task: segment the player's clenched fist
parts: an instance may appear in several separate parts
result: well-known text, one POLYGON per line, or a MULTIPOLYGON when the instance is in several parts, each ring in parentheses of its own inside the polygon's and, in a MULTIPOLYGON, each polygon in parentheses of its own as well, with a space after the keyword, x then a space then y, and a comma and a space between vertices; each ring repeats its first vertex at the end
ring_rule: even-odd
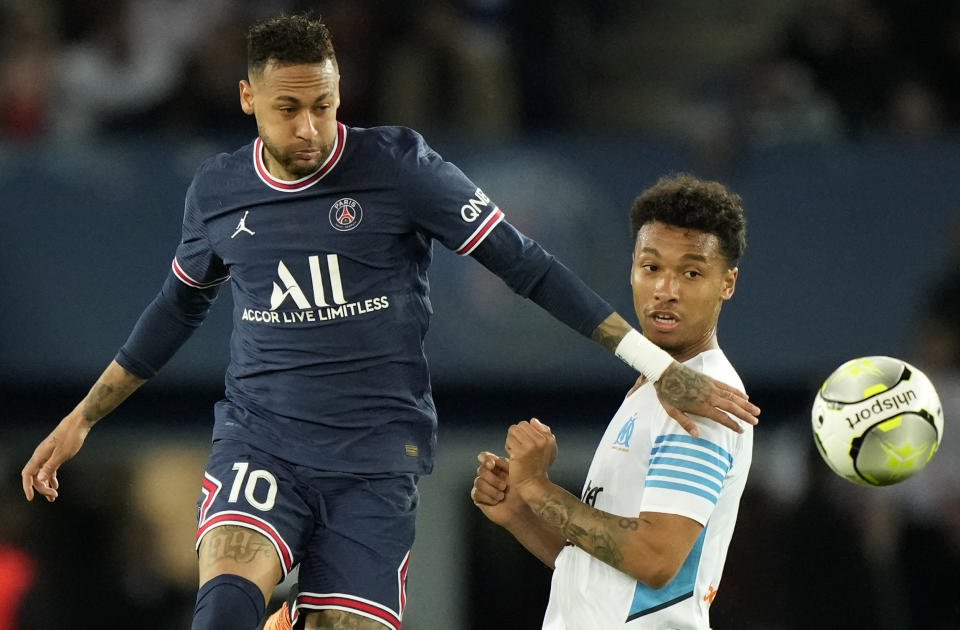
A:
POLYGON ((479 464, 471 493, 472 500, 479 507, 497 505, 505 499, 505 493, 508 487, 509 475, 509 460, 487 452, 481 452, 477 457, 479 464))
POLYGON ((518 494, 511 489, 509 479, 510 460, 488 452, 481 452, 477 457, 480 464, 477 469, 477 474, 471 492, 471 497, 476 506, 493 522, 509 529, 521 518, 522 513, 528 512, 529 508, 518 494))
POLYGON ((523 497, 527 494, 530 486, 535 486, 548 481, 547 470, 556 458, 558 450, 555 437, 547 426, 535 418, 529 422, 524 421, 510 427, 506 443, 506 451, 510 457, 509 482, 523 497))

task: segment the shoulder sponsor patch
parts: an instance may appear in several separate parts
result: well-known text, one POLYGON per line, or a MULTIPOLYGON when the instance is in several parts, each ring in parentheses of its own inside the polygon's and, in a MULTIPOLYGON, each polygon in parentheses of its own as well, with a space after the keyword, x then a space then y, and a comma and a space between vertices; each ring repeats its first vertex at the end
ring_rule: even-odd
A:
POLYGON ((483 192, 480 188, 477 188, 473 198, 469 199, 461 208, 461 216, 464 221, 468 223, 473 223, 479 218, 490 205, 490 200, 483 192))

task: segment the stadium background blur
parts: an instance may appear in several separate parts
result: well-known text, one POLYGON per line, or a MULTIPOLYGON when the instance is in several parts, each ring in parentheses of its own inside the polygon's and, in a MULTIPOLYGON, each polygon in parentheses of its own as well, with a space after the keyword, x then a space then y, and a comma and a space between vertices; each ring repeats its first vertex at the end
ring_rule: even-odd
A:
MULTIPOLYGON (((195 501, 226 357, 231 300, 226 290, 207 322, 162 374, 93 431, 82 454, 60 471, 62 497, 55 505, 23 502, 17 474, 34 446, 86 391, 161 284, 178 238, 184 189, 203 158, 249 141, 256 129, 238 108, 236 82, 245 75, 244 30, 253 18, 316 6, 333 30, 342 72, 341 120, 351 125, 404 124, 415 128, 481 186, 515 224, 560 257, 626 315, 633 315, 627 272, 631 249, 626 214, 633 197, 663 173, 685 171, 724 182, 745 199, 750 240, 736 296, 721 317, 720 340, 764 413, 756 437, 755 461, 713 616, 714 628, 960 628, 960 456, 954 427, 960 408, 960 4, 890 0, 587 1, 459 0, 442 1, 2 0, 0 8, 0 274, 3 298, 0 319, 0 630, 132 627, 161 630, 188 627, 195 589, 195 501), (915 362, 931 376, 944 402, 947 430, 943 449, 922 475, 891 489, 860 489, 830 474, 813 449, 807 412, 816 386, 844 359, 885 353, 915 362)), ((507 425, 535 415, 554 427, 561 448, 554 478, 577 494, 598 437, 633 378, 630 370, 518 298, 481 267, 437 247, 432 273, 435 315, 427 344, 440 420, 440 455, 435 475, 424 478, 405 629, 539 628, 550 573, 476 512, 468 498, 477 450, 501 450, 507 425)))

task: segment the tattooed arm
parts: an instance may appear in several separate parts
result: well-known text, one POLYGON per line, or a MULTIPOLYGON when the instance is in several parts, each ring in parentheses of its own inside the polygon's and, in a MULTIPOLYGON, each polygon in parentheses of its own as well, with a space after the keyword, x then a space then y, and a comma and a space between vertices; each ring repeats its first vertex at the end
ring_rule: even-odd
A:
MULTIPOLYGON (((694 437, 699 436, 696 424, 687 413, 709 418, 737 432, 743 432, 737 422, 728 416, 727 412, 751 424, 757 424, 756 415, 760 414, 760 409, 748 401, 745 394, 739 390, 696 371, 674 360, 662 373, 654 384, 658 398, 669 415, 694 437)), ((627 334, 635 330, 619 315, 613 312, 591 334, 592 339, 622 357, 633 367, 640 369, 629 358, 645 345, 653 344, 636 332, 627 340, 627 334), (625 353, 620 342, 629 343, 635 346, 625 353)))
POLYGON ((509 484, 537 518, 541 524, 600 560, 654 588, 663 588, 678 572, 702 530, 701 523, 686 517, 671 514, 646 512, 635 518, 614 515, 589 506, 549 480, 546 471, 556 455, 556 440, 547 426, 534 419, 530 422, 522 422, 510 427, 506 445, 510 457, 509 484))
POLYGON ((695 520, 673 514, 646 512, 635 518, 618 516, 588 506, 563 489, 549 482, 525 485, 520 494, 543 523, 559 532, 564 538, 593 556, 653 588, 661 588, 670 582, 679 571, 702 529, 702 525, 695 520))
POLYGON ((88 433, 99 420, 112 411, 146 381, 142 378, 133 375, 113 360, 104 371, 89 392, 80 402, 37 447, 21 473, 23 490, 28 501, 33 499, 35 491, 52 503, 58 496, 57 472, 60 466, 75 455, 82 446, 88 433))

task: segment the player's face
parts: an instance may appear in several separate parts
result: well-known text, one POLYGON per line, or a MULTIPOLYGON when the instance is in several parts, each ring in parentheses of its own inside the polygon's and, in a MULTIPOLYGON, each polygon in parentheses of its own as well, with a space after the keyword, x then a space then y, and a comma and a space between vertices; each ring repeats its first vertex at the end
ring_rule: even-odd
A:
POLYGON ((331 60, 316 64, 278 65, 272 62, 248 81, 240 81, 241 103, 244 113, 255 115, 259 134, 265 148, 264 159, 270 173, 279 179, 295 180, 315 172, 331 152, 337 133, 336 113, 340 103, 338 70, 331 60))
POLYGON ((682 362, 705 350, 717 347, 716 328, 722 303, 732 297, 738 273, 737 268, 729 268, 718 239, 715 235, 656 222, 645 224, 639 231, 634 249, 631 279, 635 309, 644 335, 682 362))

